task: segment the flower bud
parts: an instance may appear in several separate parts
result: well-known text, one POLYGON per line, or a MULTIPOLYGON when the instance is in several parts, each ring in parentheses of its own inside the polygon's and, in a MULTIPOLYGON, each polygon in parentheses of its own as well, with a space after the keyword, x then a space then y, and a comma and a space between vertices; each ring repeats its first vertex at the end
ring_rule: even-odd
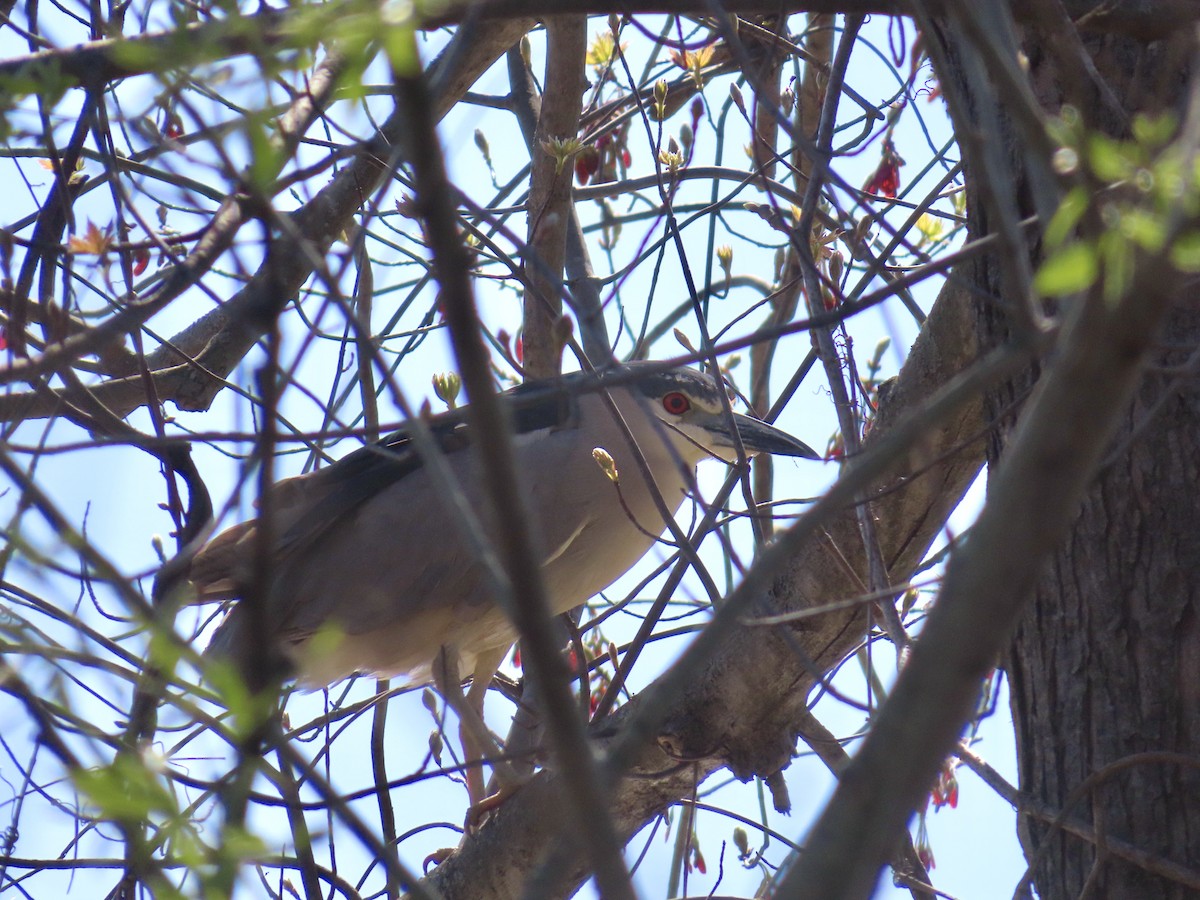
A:
POLYGON ((610 454, 602 447, 597 447, 592 450, 592 456, 595 461, 609 479, 615 484, 619 484, 619 473, 614 460, 610 454))
POLYGON ((733 101, 745 117, 746 114, 746 109, 745 102, 740 89, 737 84, 731 84, 730 89, 730 94, 733 101))
POLYGON ((456 373, 452 372, 435 373, 432 377, 432 386, 437 397, 445 403, 450 410, 456 408, 456 400, 459 394, 462 384, 460 376, 456 373))

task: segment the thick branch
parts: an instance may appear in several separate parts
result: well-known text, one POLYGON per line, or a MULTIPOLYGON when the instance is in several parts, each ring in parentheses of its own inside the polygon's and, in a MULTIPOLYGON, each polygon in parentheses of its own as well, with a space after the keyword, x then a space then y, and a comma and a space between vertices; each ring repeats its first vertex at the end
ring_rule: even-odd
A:
POLYGON ((565 154, 564 142, 574 140, 578 132, 584 86, 584 61, 587 45, 586 20, 580 16, 551 18, 547 24, 547 45, 546 84, 555 86, 542 95, 535 138, 531 150, 532 164, 528 219, 528 245, 525 256, 526 294, 524 300, 524 363, 529 377, 547 377, 559 374, 564 336, 560 331, 562 281, 567 231, 571 224, 570 212, 573 165, 565 154))

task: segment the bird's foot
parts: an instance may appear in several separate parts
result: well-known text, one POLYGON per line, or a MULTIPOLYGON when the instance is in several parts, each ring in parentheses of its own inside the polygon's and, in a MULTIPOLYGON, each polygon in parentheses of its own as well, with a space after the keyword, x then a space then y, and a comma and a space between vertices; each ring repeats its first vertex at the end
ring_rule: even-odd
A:
POLYGON ((495 792, 472 803, 467 812, 465 827, 466 833, 470 834, 478 830, 485 820, 508 799, 519 791, 529 779, 530 776, 518 776, 510 770, 495 792))

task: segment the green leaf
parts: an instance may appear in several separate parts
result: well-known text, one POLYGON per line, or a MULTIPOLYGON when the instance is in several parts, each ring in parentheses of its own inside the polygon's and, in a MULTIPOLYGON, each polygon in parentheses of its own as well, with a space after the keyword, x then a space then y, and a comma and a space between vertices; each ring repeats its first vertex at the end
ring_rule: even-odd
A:
POLYGON ((1075 186, 1064 196, 1045 230, 1044 239, 1046 245, 1053 249, 1062 246, 1074 230, 1088 207, 1088 192, 1081 186, 1075 186))
POLYGON ((1088 159, 1094 173, 1103 181, 1114 182, 1127 179, 1137 167, 1137 161, 1130 158, 1129 147, 1104 135, 1094 134, 1089 137, 1088 150, 1088 159))
POLYGON ((179 862, 189 869, 197 869, 206 863, 211 855, 211 850, 201 841, 194 825, 185 815, 172 818, 163 825, 158 834, 158 839, 162 842, 166 856, 179 862))
POLYGON ((258 729, 274 710, 274 703, 268 696, 269 692, 262 692, 257 695, 251 693, 241 675, 232 662, 225 659, 212 659, 206 668, 205 679, 216 692, 230 713, 226 722, 236 740, 244 740, 258 729))
POLYGON ((1174 154, 1165 156, 1157 162, 1153 171, 1155 184, 1153 195, 1160 205, 1167 205, 1174 209, 1184 200, 1188 186, 1185 178, 1186 174, 1180 158, 1174 154))
POLYGON ((1173 265, 1179 270, 1186 273, 1200 273, 1200 232, 1193 231, 1182 235, 1174 242, 1170 249, 1170 258, 1173 265))
POLYGON ((383 33, 383 44, 393 71, 398 77, 417 78, 421 75, 422 68, 416 40, 416 32, 412 20, 408 19, 403 22, 386 24, 383 33))
POLYGON ((1176 131, 1177 123, 1175 116, 1169 112, 1156 115, 1137 114, 1134 118, 1130 127, 1137 143, 1154 150, 1162 147, 1170 141, 1176 131))
POLYGON ((1166 238, 1164 216, 1137 208, 1127 208, 1120 219, 1120 232, 1125 237, 1150 253, 1157 253, 1162 247, 1166 238))
POLYGON ((76 771, 72 776, 76 787, 98 811, 104 819, 134 823, 144 822, 154 813, 169 815, 178 813, 173 797, 158 780, 154 772, 139 758, 129 754, 120 754, 107 766, 76 771))
POLYGON ((1095 282, 1099 269, 1095 247, 1089 242, 1081 241, 1069 244, 1051 255, 1042 264, 1034 278, 1034 287, 1040 295, 1048 297, 1066 295, 1086 289, 1095 282))
POLYGON ((1067 104, 1061 108, 1058 116, 1049 118, 1046 123, 1046 129, 1053 142, 1064 147, 1078 148, 1081 135, 1081 118, 1078 111, 1074 106, 1067 104))
POLYGON ((182 654, 182 649, 166 633, 163 629, 156 627, 151 628, 147 658, 159 671, 167 675, 173 674, 182 654))
POLYGON ((228 825, 222 830, 222 845, 219 852, 222 856, 240 861, 259 859, 267 855, 269 851, 262 839, 258 836, 240 827, 228 825))
POLYGON ((283 164, 282 154, 272 141, 267 122, 262 114, 253 113, 245 117, 245 134, 250 147, 250 163, 246 171, 246 177, 251 187, 267 195, 283 164))

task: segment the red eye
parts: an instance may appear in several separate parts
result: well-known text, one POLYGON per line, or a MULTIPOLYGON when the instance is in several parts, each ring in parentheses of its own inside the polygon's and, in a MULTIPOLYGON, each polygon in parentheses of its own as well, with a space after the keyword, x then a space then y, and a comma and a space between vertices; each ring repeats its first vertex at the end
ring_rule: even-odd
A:
POLYGON ((681 415, 685 413, 689 410, 691 405, 690 401, 686 395, 677 391, 666 394, 662 399, 663 408, 669 413, 673 415, 681 415))

